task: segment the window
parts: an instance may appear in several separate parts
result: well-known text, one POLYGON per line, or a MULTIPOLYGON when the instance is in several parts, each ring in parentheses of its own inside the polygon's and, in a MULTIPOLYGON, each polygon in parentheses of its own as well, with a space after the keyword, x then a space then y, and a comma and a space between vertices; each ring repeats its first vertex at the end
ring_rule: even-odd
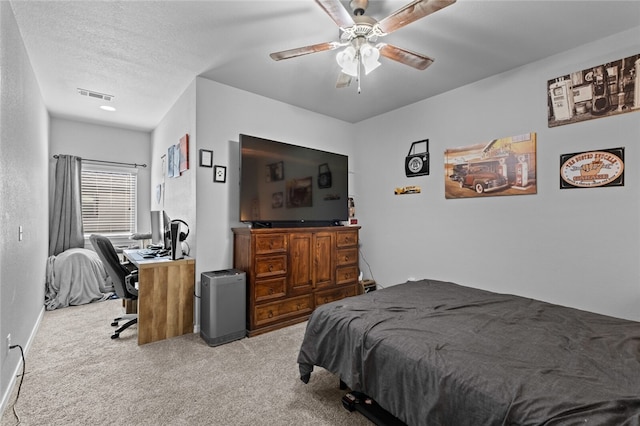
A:
POLYGON ((135 172, 88 169, 82 169, 82 215, 85 236, 94 233, 108 235, 128 235, 136 232, 136 202, 137 176, 135 172))

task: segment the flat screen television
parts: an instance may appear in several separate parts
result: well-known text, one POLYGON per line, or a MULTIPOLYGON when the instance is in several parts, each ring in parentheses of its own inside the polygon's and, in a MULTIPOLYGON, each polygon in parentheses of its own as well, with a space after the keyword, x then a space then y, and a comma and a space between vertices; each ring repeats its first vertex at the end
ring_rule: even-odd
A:
POLYGON ((348 221, 348 156, 247 135, 240 134, 240 221, 252 223, 255 227, 310 226, 324 226, 339 225, 341 221, 348 221))

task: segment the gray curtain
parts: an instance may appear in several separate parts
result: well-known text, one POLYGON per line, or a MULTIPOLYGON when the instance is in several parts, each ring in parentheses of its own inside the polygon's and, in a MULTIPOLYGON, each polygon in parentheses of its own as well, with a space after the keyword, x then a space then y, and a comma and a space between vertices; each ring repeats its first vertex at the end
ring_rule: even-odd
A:
POLYGON ((66 155, 59 155, 56 164, 53 185, 53 204, 50 217, 49 238, 49 255, 57 255, 70 248, 84 248, 81 197, 81 157, 66 155))

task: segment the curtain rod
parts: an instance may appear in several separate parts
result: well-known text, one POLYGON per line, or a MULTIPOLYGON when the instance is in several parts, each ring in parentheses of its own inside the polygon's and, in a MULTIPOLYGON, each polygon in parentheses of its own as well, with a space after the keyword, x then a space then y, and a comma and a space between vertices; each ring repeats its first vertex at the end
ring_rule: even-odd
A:
MULTIPOLYGON (((133 167, 135 168, 140 167, 146 168, 147 166, 146 164, 128 163, 102 160, 86 159, 82 158, 82 161, 90 162, 95 163, 101 163, 119 165, 133 167)), ((53 156, 54 159, 58 159, 59 155, 57 154, 53 156)))

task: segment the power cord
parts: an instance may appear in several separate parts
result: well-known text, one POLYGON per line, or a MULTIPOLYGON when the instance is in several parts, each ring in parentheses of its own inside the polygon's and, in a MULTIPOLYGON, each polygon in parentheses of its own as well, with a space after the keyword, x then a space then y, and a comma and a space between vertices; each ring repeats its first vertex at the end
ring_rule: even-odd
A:
POLYGON ((17 394, 12 408, 13 413, 17 421, 16 426, 22 423, 16 411, 15 405, 17 404, 18 399, 20 395, 21 387, 24 379, 25 373, 26 365, 23 348, 19 345, 10 345, 9 349, 19 348, 21 353, 22 363, 22 372, 20 382, 18 388, 17 394))
MULTIPOLYGON (((361 248, 359 248, 360 258, 364 261, 368 268, 369 272, 371 276, 371 279, 375 281, 375 280, 370 264, 369 264, 364 256, 362 251, 361 248)), ((377 286, 381 288, 385 288, 380 283, 376 283, 377 286)))

